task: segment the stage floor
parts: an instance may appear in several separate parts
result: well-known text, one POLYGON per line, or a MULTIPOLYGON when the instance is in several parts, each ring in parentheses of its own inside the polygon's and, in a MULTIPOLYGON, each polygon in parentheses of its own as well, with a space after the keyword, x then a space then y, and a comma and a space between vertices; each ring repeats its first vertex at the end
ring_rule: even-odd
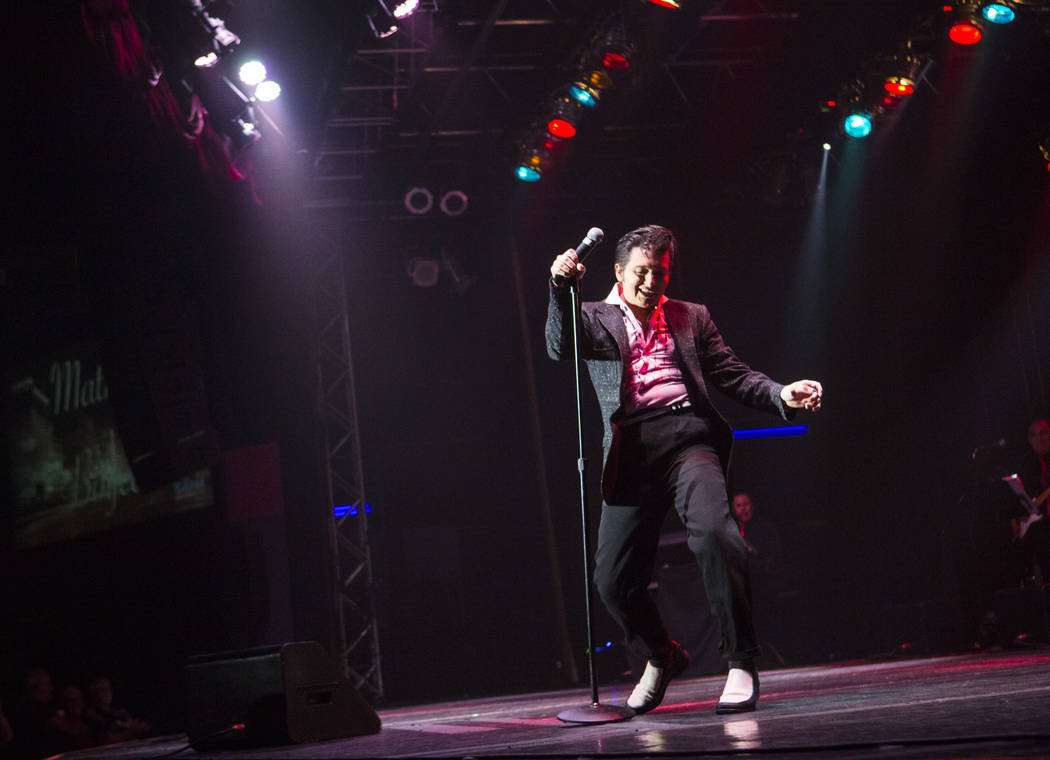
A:
MULTIPOLYGON (((692 757, 752 756, 806 758, 1050 758, 1050 648, 878 662, 850 662, 764 672, 761 677, 761 701, 757 712, 733 716, 715 716, 713 708, 723 682, 721 676, 673 681, 660 708, 622 722, 599 725, 569 725, 556 719, 560 711, 590 704, 590 688, 380 710, 383 726, 381 733, 314 744, 202 753, 186 748, 183 735, 69 754, 65 758, 140 758, 166 756, 200 758, 298 758, 639 757, 657 755, 692 757)), ((602 686, 599 696, 603 704, 622 704, 631 690, 631 684, 602 686)))

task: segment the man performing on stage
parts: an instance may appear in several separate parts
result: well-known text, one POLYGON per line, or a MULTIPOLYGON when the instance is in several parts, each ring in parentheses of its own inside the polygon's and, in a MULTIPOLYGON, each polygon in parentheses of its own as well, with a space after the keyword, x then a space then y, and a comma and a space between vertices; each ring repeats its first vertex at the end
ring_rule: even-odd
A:
MULTIPOLYGON (((640 714, 659 706, 669 682, 685 668, 690 657, 668 634, 648 590, 665 511, 673 505, 687 531, 687 543, 700 565, 710 606, 721 627, 720 653, 729 665, 728 677, 715 711, 722 714, 755 710, 760 693, 755 660, 760 651, 753 627, 747 550, 730 510, 725 476, 732 436, 729 426, 713 406, 707 391, 708 383, 740 402, 790 418, 795 408, 817 411, 822 401, 821 383, 804 379, 784 386, 745 365, 723 341, 705 306, 664 297, 677 251, 672 231, 652 224, 627 233, 617 243, 614 269, 617 282, 604 302, 582 303, 579 348, 599 400, 604 421, 602 491, 603 501, 594 576, 600 596, 614 619, 623 627, 628 644, 647 660, 645 671, 626 704, 640 714)), ((570 281, 587 271, 572 249, 555 258, 550 270, 550 298, 546 331, 548 352, 553 359, 573 359, 570 281)))

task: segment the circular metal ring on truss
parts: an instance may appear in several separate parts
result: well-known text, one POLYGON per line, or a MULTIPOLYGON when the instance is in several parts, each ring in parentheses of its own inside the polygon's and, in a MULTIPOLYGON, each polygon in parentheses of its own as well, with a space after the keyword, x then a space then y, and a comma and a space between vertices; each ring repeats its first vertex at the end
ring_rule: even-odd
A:
POLYGON ((415 215, 422 215, 427 213, 432 209, 434 201, 433 195, 428 189, 421 187, 415 187, 407 191, 403 200, 405 208, 411 213, 415 215))
POLYGON ((468 196, 463 191, 457 190, 445 192, 440 201, 440 207, 443 213, 452 217, 461 215, 467 210, 469 203, 468 196))

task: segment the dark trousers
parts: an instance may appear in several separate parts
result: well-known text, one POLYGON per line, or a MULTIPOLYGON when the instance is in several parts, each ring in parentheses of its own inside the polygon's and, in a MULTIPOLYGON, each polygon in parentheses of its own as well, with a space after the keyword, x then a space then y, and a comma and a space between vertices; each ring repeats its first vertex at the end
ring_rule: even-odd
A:
POLYGON ((712 613, 721 626, 720 656, 734 661, 759 655, 752 619, 748 553, 728 503, 725 478, 718 456, 709 442, 707 421, 688 412, 671 413, 620 426, 617 486, 613 504, 603 502, 595 566, 595 585, 611 616, 623 627, 628 645, 639 655, 659 664, 669 651, 670 639, 649 591, 661 527, 668 507, 674 507, 687 531, 687 545, 698 560, 712 613))

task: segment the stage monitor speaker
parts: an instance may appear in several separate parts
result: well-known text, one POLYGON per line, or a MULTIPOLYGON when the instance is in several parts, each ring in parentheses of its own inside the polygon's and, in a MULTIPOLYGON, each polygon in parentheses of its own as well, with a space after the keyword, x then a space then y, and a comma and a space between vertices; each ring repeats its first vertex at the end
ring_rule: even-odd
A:
POLYGON ((190 657, 185 664, 184 675, 187 703, 187 733, 191 745, 198 750, 308 743, 378 733, 381 727, 380 718, 349 682, 345 680, 322 646, 315 642, 294 642, 276 646, 190 657))

